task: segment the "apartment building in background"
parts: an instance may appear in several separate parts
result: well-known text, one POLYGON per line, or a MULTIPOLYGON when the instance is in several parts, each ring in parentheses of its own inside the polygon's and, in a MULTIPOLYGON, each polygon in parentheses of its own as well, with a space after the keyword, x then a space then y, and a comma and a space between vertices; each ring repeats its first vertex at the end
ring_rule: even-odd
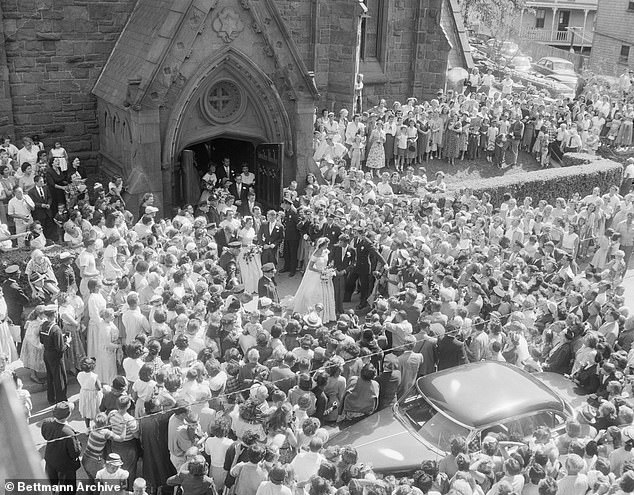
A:
POLYGON ((634 69, 634 0, 599 0, 598 10, 596 19, 593 44, 589 65, 590 69, 598 73, 615 76, 621 74, 629 68, 634 69))
MULTIPOLYGON (((596 17, 599 0, 528 0, 526 4, 527 9, 520 15, 518 35, 520 41, 530 41, 568 50, 573 49, 576 53, 585 54, 590 53, 592 46, 594 24, 596 17)), ((609 2, 617 2, 620 0, 606 0, 609 2)))

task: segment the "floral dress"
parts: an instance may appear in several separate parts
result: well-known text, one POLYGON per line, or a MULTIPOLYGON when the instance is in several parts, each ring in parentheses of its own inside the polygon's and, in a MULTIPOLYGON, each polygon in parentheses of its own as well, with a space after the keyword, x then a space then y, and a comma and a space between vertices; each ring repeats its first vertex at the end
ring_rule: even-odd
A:
POLYGON ((86 356, 86 352, 80 331, 80 326, 79 322, 81 313, 77 313, 76 308, 68 302, 59 307, 59 314, 61 319, 63 332, 71 335, 71 342, 69 348, 64 356, 66 369, 74 374, 79 367, 80 360, 86 356))
POLYGON ((369 139, 370 145, 366 163, 368 168, 379 169, 385 167, 385 152, 384 147, 385 137, 385 133, 378 129, 374 129, 369 139))
POLYGON ((444 151, 446 158, 458 158, 459 154, 460 146, 460 139, 462 128, 461 124, 457 122, 451 125, 450 126, 447 131, 446 141, 444 151))

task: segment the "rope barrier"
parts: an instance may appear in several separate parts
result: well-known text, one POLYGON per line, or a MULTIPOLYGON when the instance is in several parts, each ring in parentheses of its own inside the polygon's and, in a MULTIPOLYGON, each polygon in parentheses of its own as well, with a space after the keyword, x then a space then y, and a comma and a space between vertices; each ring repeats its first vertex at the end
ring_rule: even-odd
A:
MULTIPOLYGON (((86 433, 78 432, 74 434, 43 442, 36 444, 37 449, 47 444, 72 438, 85 434, 90 434, 91 431, 97 431, 105 429, 110 429, 112 425, 107 425, 102 427, 93 429, 86 433)), ((375 356, 379 356, 396 350, 405 349, 412 346, 412 342, 365 355, 363 358, 369 358, 375 356)), ((167 413, 176 411, 181 408, 176 406, 169 409, 163 410, 145 415, 138 418, 134 418, 135 422, 149 417, 158 416, 167 413)), ((250 387, 235 391, 220 394, 211 398, 227 398, 250 391, 250 387)), ((210 398, 188 403, 188 407, 195 405, 209 404, 210 398)), ((320 371, 325 371, 325 366, 319 368, 308 372, 311 376, 320 371)), ((343 364, 355 362, 359 359, 359 357, 343 360, 343 364)), ((287 378, 283 378, 278 380, 265 382, 273 384, 287 380, 287 378)), ((486 324, 495 320, 491 318, 478 323, 481 324, 486 324)), ((566 301, 565 296, 556 301, 556 304, 566 301)), ((634 272, 629 278, 634 277, 634 272)))

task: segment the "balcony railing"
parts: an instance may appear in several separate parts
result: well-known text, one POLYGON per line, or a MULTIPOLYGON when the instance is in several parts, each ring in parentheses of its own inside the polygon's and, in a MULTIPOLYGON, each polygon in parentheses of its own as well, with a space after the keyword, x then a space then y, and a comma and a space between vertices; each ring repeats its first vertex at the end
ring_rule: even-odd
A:
MULTIPOLYGON (((564 31, 544 29, 531 28, 520 31, 520 39, 525 40, 549 43, 555 43, 568 44, 573 41, 573 32, 569 30, 564 30, 564 31)), ((574 40, 575 45, 587 44, 580 35, 575 35, 574 40)))

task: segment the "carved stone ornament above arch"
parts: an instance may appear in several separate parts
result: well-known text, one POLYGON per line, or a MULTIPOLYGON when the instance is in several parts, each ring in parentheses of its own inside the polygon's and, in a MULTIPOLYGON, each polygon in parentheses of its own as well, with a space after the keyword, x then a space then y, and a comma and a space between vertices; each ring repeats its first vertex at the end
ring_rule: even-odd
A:
POLYGON ((163 164, 173 162, 184 147, 188 145, 191 137, 184 134, 185 123, 192 112, 199 111, 205 121, 209 122, 209 128, 200 130, 200 136, 211 138, 222 134, 224 128, 233 127, 239 124, 246 107, 253 108, 262 127, 260 139, 269 142, 284 143, 287 156, 293 156, 293 136, 289 117, 274 81, 243 53, 232 46, 229 45, 192 76, 180 92, 180 96, 174 102, 163 142, 163 164))
POLYGON ((236 83, 229 79, 223 79, 213 83, 199 100, 201 112, 209 122, 219 124, 226 124, 237 121, 242 117, 247 106, 247 99, 241 87, 236 83))

